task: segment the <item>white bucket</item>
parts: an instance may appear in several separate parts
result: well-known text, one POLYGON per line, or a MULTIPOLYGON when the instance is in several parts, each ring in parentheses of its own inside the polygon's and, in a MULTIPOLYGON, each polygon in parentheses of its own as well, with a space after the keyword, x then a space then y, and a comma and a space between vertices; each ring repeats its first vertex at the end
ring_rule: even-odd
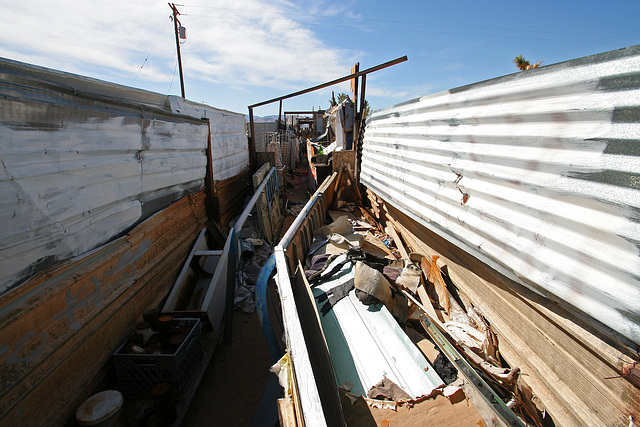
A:
POLYGON ((76 412, 76 423, 80 426, 117 427, 126 427, 127 423, 124 408, 124 400, 122 395, 119 391, 113 390, 107 390, 98 393, 90 397, 80 406, 76 412))

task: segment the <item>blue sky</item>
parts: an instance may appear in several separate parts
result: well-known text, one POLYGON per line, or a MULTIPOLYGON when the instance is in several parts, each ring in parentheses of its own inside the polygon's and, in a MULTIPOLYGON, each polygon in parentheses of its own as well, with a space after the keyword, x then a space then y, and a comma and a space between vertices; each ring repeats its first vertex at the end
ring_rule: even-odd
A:
MULTIPOLYGON (((542 59, 543 66, 640 43, 640 0, 598 1, 395 1, 340 1, 186 0, 179 3, 180 20, 187 29, 187 39, 182 46, 186 98, 216 107, 247 114, 247 106, 347 75, 356 61, 362 70, 407 54, 409 61, 370 75, 367 80, 367 99, 375 110, 424 95, 516 72, 512 59, 520 53, 533 63, 542 59)), ((166 94, 180 95, 173 27, 167 2, 157 0, 111 1, 31 0, 11 2, 0 0, 4 19, 0 31, 0 56, 16 60, 166 94)), ((332 88, 284 101, 284 110, 307 110, 327 107, 332 88)), ((256 108, 255 115, 278 114, 278 105, 256 108)), ((333 88, 335 92, 348 91, 348 84, 333 88)))

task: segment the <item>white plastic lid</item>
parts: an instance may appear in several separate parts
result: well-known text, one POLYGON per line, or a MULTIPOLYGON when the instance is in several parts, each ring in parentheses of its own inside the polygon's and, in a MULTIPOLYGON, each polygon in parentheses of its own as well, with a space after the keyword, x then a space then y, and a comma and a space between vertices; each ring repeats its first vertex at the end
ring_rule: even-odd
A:
POLYGON ((113 390, 107 390, 98 393, 90 397, 80 406, 76 412, 76 420, 80 425, 87 426, 91 426, 96 425, 110 418, 118 412, 123 407, 123 396, 119 391, 113 390))

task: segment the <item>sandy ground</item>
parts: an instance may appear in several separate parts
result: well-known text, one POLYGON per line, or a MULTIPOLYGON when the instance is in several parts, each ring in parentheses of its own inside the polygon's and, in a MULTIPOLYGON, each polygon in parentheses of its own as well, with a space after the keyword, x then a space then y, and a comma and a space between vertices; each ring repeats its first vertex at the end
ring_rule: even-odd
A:
MULTIPOLYGON (((262 334, 256 313, 244 313, 235 309, 233 322, 232 345, 226 345, 219 341, 184 420, 183 426, 250 426, 261 401, 266 384, 271 374, 269 369, 272 364, 264 338, 262 334)), ((308 198, 306 177, 298 177, 293 184, 294 188, 289 187, 287 194, 289 205, 306 203, 308 198)), ((281 336, 282 332, 277 325, 276 313, 272 311, 271 317, 276 329, 276 336, 281 336)), ((293 221, 295 216, 285 217, 282 235, 293 221)), ((276 307, 278 302, 275 286, 271 283, 270 292, 276 307)), ((303 167, 298 171, 304 171, 303 167)))
POLYGON ((261 399, 270 374, 269 369, 271 362, 259 325, 256 313, 246 313, 234 311, 232 344, 228 345, 219 342, 209 365, 203 377, 183 423, 184 426, 250 426, 261 399))

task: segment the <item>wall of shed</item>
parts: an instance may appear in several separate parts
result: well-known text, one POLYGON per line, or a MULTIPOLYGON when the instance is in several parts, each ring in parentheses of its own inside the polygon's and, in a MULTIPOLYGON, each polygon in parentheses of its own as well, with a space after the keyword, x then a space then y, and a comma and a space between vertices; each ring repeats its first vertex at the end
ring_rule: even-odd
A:
POLYGON ((517 282, 549 298, 570 306, 594 320, 593 325, 606 333, 613 328, 622 344, 640 343, 640 63, 640 45, 515 74, 419 98, 373 113, 368 121, 363 145, 361 183, 418 223, 517 282))
POLYGON ((254 131, 256 135, 255 142, 256 152, 266 152, 266 147, 267 137, 269 133, 278 132, 278 124, 275 122, 267 123, 259 122, 254 124, 254 131))
POLYGON ((0 170, 0 294, 24 281, 43 268, 65 259, 82 254, 122 234, 141 221, 187 194, 203 189, 206 172, 208 139, 211 134, 213 180, 225 180, 238 174, 248 167, 248 149, 243 115, 163 95, 121 86, 7 60, 0 59, 0 159, 2 163, 0 170))
POLYGON ((207 220, 204 191, 185 197, 139 224, 126 234, 82 256, 62 262, 38 273, 21 286, 0 296, 0 406, 0 426, 29 426, 66 425, 82 402, 90 395, 109 370, 111 356, 127 338, 146 309, 158 306, 171 288, 198 234, 207 220))

